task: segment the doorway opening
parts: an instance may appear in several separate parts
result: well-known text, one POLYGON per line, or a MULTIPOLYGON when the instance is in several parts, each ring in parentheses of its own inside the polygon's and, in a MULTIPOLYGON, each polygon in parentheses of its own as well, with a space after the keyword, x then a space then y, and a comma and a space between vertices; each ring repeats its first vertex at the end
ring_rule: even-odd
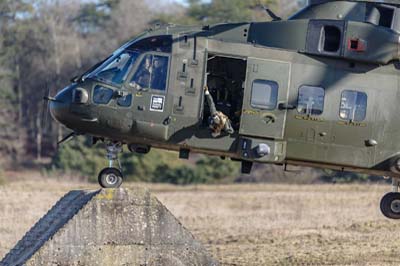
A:
MULTIPOLYGON (((232 127, 237 131, 240 127, 240 121, 242 109, 245 84, 246 77, 247 63, 246 58, 237 58, 227 57, 211 54, 209 53, 207 63, 207 85, 212 96, 217 110, 228 116, 232 123, 232 127)), ((208 118, 210 115, 210 109, 207 102, 205 101, 204 106, 203 121, 203 125, 208 126, 208 118)))

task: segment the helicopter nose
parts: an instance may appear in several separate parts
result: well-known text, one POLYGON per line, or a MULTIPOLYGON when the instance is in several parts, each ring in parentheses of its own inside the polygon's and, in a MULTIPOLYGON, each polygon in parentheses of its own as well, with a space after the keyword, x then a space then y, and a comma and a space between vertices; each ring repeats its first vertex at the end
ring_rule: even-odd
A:
POLYGON ((69 114, 70 107, 72 100, 73 87, 71 86, 70 86, 60 91, 55 97, 55 99, 51 100, 49 107, 51 115, 52 115, 53 119, 63 124, 65 124, 65 120, 66 121, 69 114))

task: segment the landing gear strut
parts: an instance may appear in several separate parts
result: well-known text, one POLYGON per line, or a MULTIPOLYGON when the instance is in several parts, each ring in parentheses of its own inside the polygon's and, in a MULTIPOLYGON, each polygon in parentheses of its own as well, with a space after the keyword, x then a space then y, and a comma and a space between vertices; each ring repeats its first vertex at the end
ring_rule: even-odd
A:
POLYGON ((392 178, 392 192, 388 193, 383 197, 381 201, 380 206, 382 212, 387 218, 394 219, 400 219, 400 192, 399 194, 400 179, 398 178, 392 178))
POLYGON ((122 152, 122 144, 120 143, 111 142, 106 144, 106 148, 107 154, 106 156, 109 162, 109 167, 105 168, 99 173, 98 177, 98 181, 101 187, 106 188, 116 188, 120 187, 123 181, 122 169, 121 164, 118 158, 118 154, 122 152), (115 162, 117 162, 119 168, 114 167, 115 162))

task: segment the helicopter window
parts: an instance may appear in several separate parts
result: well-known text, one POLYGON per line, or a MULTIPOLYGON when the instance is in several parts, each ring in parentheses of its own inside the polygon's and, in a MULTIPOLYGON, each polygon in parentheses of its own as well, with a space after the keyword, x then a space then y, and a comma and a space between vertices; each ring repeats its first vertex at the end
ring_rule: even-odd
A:
POLYGON ((102 86, 96 86, 94 90, 93 98, 93 102, 97 104, 108 104, 111 100, 113 96, 114 92, 113 90, 102 86))
POLYGON ((130 107, 132 102, 133 97, 132 94, 129 94, 129 95, 122 97, 118 98, 117 102, 118 106, 125 107, 130 107))
POLYGON ((251 102, 251 106, 262 109, 272 110, 276 108, 278 96, 278 91, 279 85, 274 81, 259 80, 255 80, 253 83, 252 87, 251 102))
POLYGON ((311 115, 320 115, 323 113, 324 105, 325 90, 324 89, 320 87, 306 86, 302 86, 299 88, 298 105, 298 112, 302 114, 311 115))
POLYGON ((108 60, 94 72, 88 77, 99 79, 101 81, 118 85, 121 85, 125 80, 129 71, 136 60, 140 52, 125 52, 113 57, 108 60))
POLYGON ((165 91, 166 89, 167 76, 169 60, 169 56, 151 55, 147 55, 142 61, 139 66, 137 71, 130 82, 130 86, 140 90, 148 88, 156 90, 165 91))
POLYGON ((153 51, 157 52, 170 53, 172 52, 172 45, 173 41, 171 35, 167 35, 165 36, 155 36, 148 38, 142 40, 129 46, 127 49, 130 50, 139 50, 142 52, 148 52, 153 51))
POLYGON ((367 102, 367 93, 355 91, 347 90, 342 93, 341 97, 340 112, 339 114, 341 118, 345 120, 356 121, 362 121, 366 118, 367 102))

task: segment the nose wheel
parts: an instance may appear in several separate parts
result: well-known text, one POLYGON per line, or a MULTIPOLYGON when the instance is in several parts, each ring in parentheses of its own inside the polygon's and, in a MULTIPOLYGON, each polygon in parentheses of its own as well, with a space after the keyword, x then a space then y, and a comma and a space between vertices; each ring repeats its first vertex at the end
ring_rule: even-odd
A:
POLYGON ((400 197, 399 188, 400 180, 396 178, 393 178, 392 181, 393 192, 387 193, 382 199, 380 205, 381 210, 384 216, 391 219, 400 219, 400 197))
POLYGON ((118 188, 122 185, 123 181, 123 177, 121 164, 118 158, 118 154, 122 152, 122 143, 108 143, 106 147, 107 154, 106 156, 109 162, 109 167, 105 168, 99 173, 98 178, 99 185, 103 188, 118 188), (117 161, 119 168, 115 168, 114 165, 117 161))
POLYGON ((123 181, 123 176, 120 170, 116 168, 104 168, 99 174, 98 179, 100 186, 104 188, 117 188, 121 186, 123 181))

